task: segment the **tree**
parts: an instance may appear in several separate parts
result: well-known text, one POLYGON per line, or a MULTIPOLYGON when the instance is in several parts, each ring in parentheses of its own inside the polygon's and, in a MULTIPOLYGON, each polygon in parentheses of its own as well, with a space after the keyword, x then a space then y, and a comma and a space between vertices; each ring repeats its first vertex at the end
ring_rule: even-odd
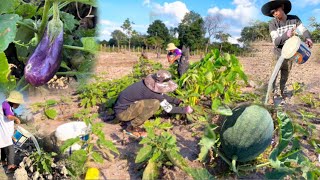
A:
POLYGON ((114 30, 111 34, 112 39, 114 39, 118 48, 119 51, 121 42, 122 41, 126 39, 126 36, 122 31, 118 30, 114 30))
POLYGON ((231 35, 227 33, 223 33, 223 31, 220 31, 216 33, 215 38, 220 40, 221 41, 220 46, 220 52, 222 49, 222 47, 224 43, 228 42, 229 37, 231 37, 231 35))
POLYGON ((156 20, 150 25, 149 26, 147 30, 147 34, 148 32, 149 37, 158 37, 162 39, 164 43, 168 43, 169 39, 170 39, 169 32, 169 31, 165 24, 160 20, 156 20))
POLYGON ((223 22, 223 19, 221 15, 220 14, 216 14, 214 15, 210 15, 206 16, 204 22, 204 26, 205 30, 208 35, 208 37, 206 45, 205 52, 209 51, 208 50, 208 47, 211 42, 211 38, 215 36, 219 31, 223 31, 224 30, 229 26, 223 22))
POLYGON ((320 40, 320 23, 318 23, 315 17, 311 17, 309 18, 310 24, 310 26, 315 29, 312 31, 311 32, 312 40, 316 42, 319 42, 320 40))
POLYGON ((244 27, 241 32, 241 38, 238 40, 241 42, 247 43, 248 42, 252 42, 258 40, 262 40, 271 41, 271 38, 269 32, 269 26, 267 22, 266 22, 257 21, 253 22, 251 26, 244 27))
POLYGON ((180 46, 184 45, 193 49, 199 48, 203 44, 204 44, 205 39, 204 38, 205 33, 204 26, 204 22, 202 18, 199 14, 192 11, 185 15, 178 27, 178 32, 179 36, 178 37, 180 44, 180 46))
POLYGON ((130 51, 131 40, 133 29, 131 25, 132 24, 134 24, 134 22, 131 22, 128 17, 124 22, 122 26, 121 27, 127 36, 128 41, 129 51, 130 51))

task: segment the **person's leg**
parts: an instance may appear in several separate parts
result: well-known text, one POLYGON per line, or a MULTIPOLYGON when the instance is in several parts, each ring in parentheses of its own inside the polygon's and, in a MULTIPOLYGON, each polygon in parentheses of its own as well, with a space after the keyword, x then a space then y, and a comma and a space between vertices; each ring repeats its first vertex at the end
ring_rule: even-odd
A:
POLYGON ((159 108, 160 104, 159 100, 153 99, 147 99, 145 100, 141 100, 134 103, 130 105, 128 109, 124 111, 117 115, 117 118, 121 121, 131 121, 131 125, 135 127, 136 127, 142 124, 156 112, 159 108))
POLYGON ((6 148, 4 147, 5 148, 1 148, 1 161, 2 165, 6 165, 6 159, 7 155, 6 157, 7 152, 6 154, 6 148))
POLYGON ((286 95, 284 93, 287 81, 288 81, 290 70, 291 72, 293 61, 291 60, 285 59, 281 68, 280 86, 280 92, 282 97, 285 98, 286 95))
POLYGON ((15 168, 16 168, 16 165, 14 163, 15 154, 14 150, 14 146, 12 145, 6 147, 7 149, 8 154, 7 155, 8 165, 8 169, 15 168))
POLYGON ((154 115, 159 108, 160 108, 160 104, 159 100, 155 99, 150 99, 146 100, 139 101, 140 103, 141 113, 139 113, 139 115, 131 121, 131 125, 134 127, 137 127, 141 125, 147 120, 154 115))

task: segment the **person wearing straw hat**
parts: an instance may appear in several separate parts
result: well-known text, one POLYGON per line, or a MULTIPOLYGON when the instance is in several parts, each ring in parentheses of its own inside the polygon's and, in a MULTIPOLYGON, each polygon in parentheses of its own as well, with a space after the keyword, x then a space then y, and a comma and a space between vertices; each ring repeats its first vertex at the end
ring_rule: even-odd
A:
MULTIPOLYGON (((303 36, 306 44, 311 48, 313 44, 310 33, 305 27, 302 23, 298 16, 294 15, 287 15, 291 10, 292 6, 290 0, 271 0, 264 4, 261 9, 262 13, 266 16, 273 17, 273 18, 269 23, 269 30, 274 47, 274 66, 277 61, 281 55, 282 48, 286 41, 297 33, 303 36)), ((293 61, 288 59, 285 59, 280 69, 280 94, 283 100, 284 101, 287 96, 285 92, 285 88, 289 75, 289 73, 292 67, 293 61)), ((270 95, 269 103, 273 103, 275 89, 276 79, 273 83, 273 88, 272 95, 270 95)))
POLYGON ((15 155, 12 137, 14 133, 14 123, 19 124, 20 124, 20 120, 15 115, 13 111, 13 109, 15 109, 19 107, 19 105, 24 103, 23 96, 20 92, 16 91, 11 91, 7 99, 2 104, 2 111, 0 111, 1 115, 0 120, 0 139, 1 157, 1 161, 2 165, 8 165, 7 169, 7 173, 9 173, 14 172, 14 171, 17 167, 14 163, 14 157, 15 155))
POLYGON ((178 87, 176 83, 171 80, 171 75, 168 71, 164 70, 160 70, 154 74, 150 74, 144 79, 129 86, 120 93, 115 104, 114 109, 117 119, 124 122, 130 122, 130 125, 126 129, 127 132, 137 137, 142 137, 146 136, 146 132, 138 126, 141 125, 152 116, 153 116, 160 107, 168 113, 176 113, 183 114, 192 113, 193 109, 189 106, 183 107, 177 107, 182 101, 176 98, 168 96, 164 93, 172 92, 178 87))
POLYGON ((182 49, 184 50, 182 51, 173 44, 175 43, 169 43, 167 46, 166 50, 168 51, 167 58, 170 65, 175 63, 179 64, 178 65, 177 71, 180 78, 187 70, 189 65, 188 60, 188 59, 183 51, 186 51, 186 49, 182 49))

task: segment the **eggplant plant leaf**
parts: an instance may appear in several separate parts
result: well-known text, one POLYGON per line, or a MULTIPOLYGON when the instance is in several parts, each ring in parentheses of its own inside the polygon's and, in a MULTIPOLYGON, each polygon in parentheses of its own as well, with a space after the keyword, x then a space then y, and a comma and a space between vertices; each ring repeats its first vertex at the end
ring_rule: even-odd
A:
POLYGON ((45 111, 45 115, 50 119, 54 119, 58 114, 58 112, 54 109, 46 109, 45 111))
POLYGON ((148 159, 151 154, 152 154, 153 150, 152 146, 148 145, 146 145, 140 149, 136 157, 135 162, 136 163, 140 163, 148 159))
POLYGON ((6 13, 11 12, 12 8, 13 10, 14 4, 14 0, 9 0, 5 1, 2 1, 1 3, 0 10, 0 14, 2 14, 6 13))
POLYGON ((83 42, 83 47, 85 50, 92 51, 93 53, 98 50, 98 45, 94 37, 83 37, 82 39, 81 37, 82 44, 83 42))
POLYGON ((79 21, 77 21, 73 15, 65 12, 61 12, 61 16, 60 14, 61 19, 64 24, 63 25, 64 29, 70 32, 72 32, 76 26, 77 25, 79 25, 79 21))
POLYGON ((22 18, 15 14, 2 14, 4 15, 0 15, 0 25, 1 23, 0 30, 0 52, 4 51, 12 41, 14 41, 16 34, 17 30, 16 23, 22 18))
POLYGON ((4 83, 8 82, 8 77, 11 71, 9 67, 9 66, 6 56, 4 52, 1 52, 0 55, 0 83, 4 83))

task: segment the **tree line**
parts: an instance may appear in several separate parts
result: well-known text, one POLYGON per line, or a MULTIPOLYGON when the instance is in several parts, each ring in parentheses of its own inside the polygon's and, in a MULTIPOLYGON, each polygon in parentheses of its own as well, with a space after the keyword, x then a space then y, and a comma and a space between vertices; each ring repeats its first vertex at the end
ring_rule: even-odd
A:
MULTIPOLYGON (((159 52, 165 48, 168 43, 173 42, 177 47, 181 47, 183 45, 189 47, 191 51, 202 50, 205 52, 213 48, 217 48, 222 51, 237 54, 248 49, 250 43, 258 40, 262 40, 271 42, 271 38, 269 32, 269 27, 268 22, 256 21, 252 22, 251 25, 244 27, 241 31, 241 37, 237 40, 243 43, 242 48, 237 44, 231 44, 227 39, 232 36, 226 32, 229 26, 224 20, 222 16, 218 14, 213 15, 209 15, 203 18, 198 13, 191 11, 184 16, 184 17, 177 27, 172 27, 168 28, 161 20, 156 20, 149 25, 146 34, 142 34, 134 30, 132 26, 134 23, 128 18, 124 21, 121 27, 122 30, 114 30, 111 34, 112 38, 108 41, 104 40, 99 42, 100 44, 115 47, 119 49, 122 46, 127 45, 129 52, 131 47, 139 47, 147 49, 153 49, 159 52)), ((317 22, 315 17, 311 17, 309 26, 313 29, 311 32, 313 40, 317 43, 320 39, 320 23, 317 22)))

